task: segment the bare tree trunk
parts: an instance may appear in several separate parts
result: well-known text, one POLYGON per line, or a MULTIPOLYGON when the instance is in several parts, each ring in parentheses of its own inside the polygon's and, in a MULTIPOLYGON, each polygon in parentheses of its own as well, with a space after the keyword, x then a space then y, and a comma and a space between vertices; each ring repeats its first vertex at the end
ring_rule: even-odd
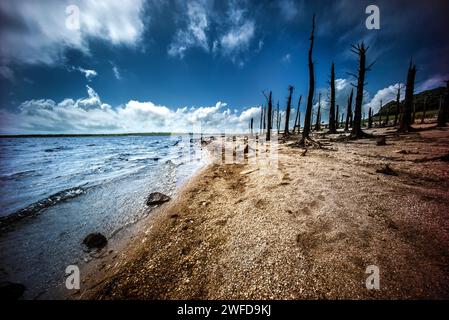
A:
POLYGON ((427 102, 427 98, 426 96, 424 102, 423 107, 423 111, 421 121, 421 123, 424 123, 426 115, 427 102))
POLYGON ((414 98, 413 106, 413 110, 411 123, 413 124, 415 123, 416 111, 416 102, 414 98))
POLYGON ((260 124, 260 134, 262 134, 263 126, 264 109, 264 107, 261 107, 261 111, 260 124))
POLYGON ((306 140, 310 138, 311 120, 313 103, 313 99, 315 86, 314 67, 313 58, 312 59, 314 41, 315 21, 315 14, 313 14, 312 23, 312 29, 310 39, 310 46, 308 54, 309 78, 309 87, 307 104, 303 131, 301 140, 299 142, 299 146, 306 146, 306 140))
POLYGON ((332 62, 331 69, 331 77, 330 84, 331 88, 330 93, 330 100, 329 119, 329 133, 333 134, 336 133, 335 114, 335 71, 334 62, 332 62))
POLYGON ((401 88, 400 85, 399 85, 397 93, 396 104, 396 110, 394 122, 394 126, 396 126, 398 122, 399 114, 401 113, 400 110, 401 106, 400 105, 400 92, 401 88))
MULTIPOLYGON (((297 111, 295 119, 295 123, 293 129, 293 134, 295 133, 295 129, 297 128, 299 122, 300 116, 300 106, 302 98, 302 96, 301 94, 298 102, 297 111)), ((299 132, 299 127, 298 129, 298 134, 299 132)))
POLYGON ((266 128, 266 124, 267 112, 266 107, 264 107, 264 111, 263 124, 263 132, 265 132, 266 128))
POLYGON ((372 110, 370 106, 368 116, 368 129, 371 129, 372 127, 373 119, 372 114, 372 110))
POLYGON ((293 86, 290 85, 288 88, 289 94, 287 101, 286 112, 286 119, 285 123, 284 136, 290 135, 289 134, 289 124, 291 108, 292 97, 293 89, 294 89, 293 86))
POLYGON ((277 113, 276 122, 277 130, 277 134, 279 134, 280 130, 280 120, 279 105, 279 100, 277 103, 277 113))
POLYGON ((319 96, 318 101, 319 99, 318 105, 317 116, 314 130, 316 131, 320 131, 321 130, 320 123, 321 104, 321 93, 319 93, 319 96))
POLYGON ((339 105, 337 105, 335 117, 335 128, 338 129, 339 129, 339 105))
POLYGON ((414 83, 415 81, 416 67, 411 60, 408 71, 406 89, 404 106, 402 112, 399 130, 401 132, 407 132, 412 129, 411 124, 411 116, 413 104, 414 83))
POLYGON ((382 123, 382 113, 381 115, 382 107, 382 100, 380 100, 380 104, 379 115, 379 126, 380 128, 383 124, 382 123))
POLYGON ((354 139, 362 138, 368 136, 361 130, 361 125, 362 107, 364 91, 365 77, 367 71, 370 71, 372 64, 366 68, 366 53, 370 47, 365 47, 363 42, 356 46, 352 45, 352 52, 356 53, 359 57, 359 67, 357 79, 357 91, 355 107, 354 118, 354 124, 351 133, 351 138, 354 139))
POLYGON ((444 127, 449 120, 449 80, 447 81, 446 82, 446 88, 443 99, 438 116, 438 127, 444 127))
POLYGON ((386 109, 386 118, 385 125, 388 126, 389 120, 389 111, 390 110, 386 109))
POLYGON ((268 100, 267 121, 268 125, 266 135, 266 141, 270 141, 271 137, 272 119, 272 92, 270 91, 268 100))
POLYGON ((252 136, 253 134, 253 120, 255 119, 251 118, 250 123, 250 132, 252 136))
POLYGON ((349 129, 349 126, 351 117, 352 109, 352 108, 353 90, 354 89, 352 89, 348 99, 347 111, 346 116, 345 128, 344 129, 346 133, 349 129))

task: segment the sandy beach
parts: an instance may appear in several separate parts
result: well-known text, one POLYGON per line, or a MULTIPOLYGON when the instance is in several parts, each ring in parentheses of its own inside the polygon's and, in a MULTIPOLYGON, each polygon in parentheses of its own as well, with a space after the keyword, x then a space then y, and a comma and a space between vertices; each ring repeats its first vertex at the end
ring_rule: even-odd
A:
POLYGON ((376 135, 386 135, 386 145, 378 145, 375 138, 346 142, 331 142, 332 136, 321 140, 325 148, 304 150, 293 146, 295 137, 279 144, 278 165, 275 170, 263 170, 253 163, 224 164, 216 160, 187 183, 172 201, 163 205, 131 232, 123 236, 120 249, 104 254, 89 266, 82 290, 68 297, 74 299, 350 299, 437 299, 449 297, 449 169, 447 158, 449 151, 449 130, 445 128, 398 135, 391 129, 368 130, 376 135), (380 271, 380 290, 366 290, 366 267, 376 265, 380 271), (393 171, 388 174, 380 172, 388 164, 393 171))

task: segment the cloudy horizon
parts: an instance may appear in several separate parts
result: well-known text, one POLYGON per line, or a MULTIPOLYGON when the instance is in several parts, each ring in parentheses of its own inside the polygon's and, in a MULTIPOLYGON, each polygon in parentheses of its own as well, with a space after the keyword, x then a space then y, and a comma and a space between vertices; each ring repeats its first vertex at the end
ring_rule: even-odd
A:
MULTIPOLYGON (((396 87, 404 84, 409 60, 412 56, 418 67, 416 92, 439 87, 449 78, 449 64, 446 58, 449 51, 448 37, 444 30, 448 2, 438 1, 431 8, 418 1, 376 1, 381 10, 381 30, 366 30, 365 25, 367 0, 354 4, 347 0, 314 2, 286 0, 268 2, 263 5, 256 1, 158 0, 149 1, 137 0, 98 2, 84 0, 68 1, 47 0, 42 2, 20 1, 1 1, 0 6, 1 27, 0 80, 2 88, 0 103, 0 134, 171 132, 190 131, 195 126, 209 132, 245 132, 252 116, 257 128, 260 115, 260 106, 265 104, 264 92, 273 91, 275 106, 279 100, 281 111, 285 109, 288 84, 295 87, 292 107, 295 116, 298 97, 303 94, 301 111, 304 111, 308 86, 307 53, 311 13, 317 12, 317 30, 314 57, 316 64, 315 102, 322 93, 322 107, 326 109, 328 101, 330 65, 335 60, 337 77, 337 104, 344 108, 354 80, 348 75, 358 68, 356 58, 350 51, 350 44, 366 41, 370 45, 367 60, 377 62, 368 74, 363 110, 372 107, 376 113, 381 101, 385 104, 396 98, 396 87), (72 4, 79 7, 79 30, 67 28, 67 6, 72 4)), ((323 121, 328 118, 324 112, 323 121)))

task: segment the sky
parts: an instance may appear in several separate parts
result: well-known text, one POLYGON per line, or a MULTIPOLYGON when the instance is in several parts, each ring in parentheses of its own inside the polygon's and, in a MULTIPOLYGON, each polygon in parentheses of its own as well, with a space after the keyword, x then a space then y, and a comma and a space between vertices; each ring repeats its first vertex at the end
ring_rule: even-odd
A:
POLYGON ((289 85, 294 85, 292 123, 299 96, 304 94, 300 110, 304 111, 308 84, 307 56, 312 14, 316 12, 316 29, 314 53, 316 84, 316 102, 319 92, 322 97, 323 121, 327 121, 327 111, 331 62, 335 62, 337 102, 344 110, 354 79, 349 74, 357 71, 357 56, 350 51, 350 45, 363 41, 370 46, 366 60, 376 63, 367 75, 364 102, 364 111, 371 107, 376 111, 383 104, 395 99, 397 86, 405 82, 408 64, 412 56, 417 66, 416 92, 441 86, 443 81, 449 79, 449 35, 446 31, 449 2, 444 0, 423 1, 411 0, 384 1, 326 0, 315 1, 297 0, 260 1, 176 0, 114 0, 106 1, 72 0, 13 1, 3 0, 0 4, 0 134, 64 133, 175 132, 196 130, 245 132, 252 116, 257 124, 261 106, 266 103, 264 93, 273 92, 275 106, 278 101, 282 112, 285 108, 289 85), (367 29, 365 23, 369 15, 365 12, 367 5, 377 5, 380 11, 380 29, 367 29))

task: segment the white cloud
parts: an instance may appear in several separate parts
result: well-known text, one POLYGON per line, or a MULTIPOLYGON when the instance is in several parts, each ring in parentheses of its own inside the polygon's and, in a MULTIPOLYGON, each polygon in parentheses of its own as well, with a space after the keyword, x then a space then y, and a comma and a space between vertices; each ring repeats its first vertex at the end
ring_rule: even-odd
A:
POLYGON ((169 45, 168 54, 171 56, 177 56, 182 59, 184 56, 186 50, 192 47, 198 47, 202 48, 206 51, 209 51, 209 47, 206 32, 209 25, 205 4, 194 1, 187 4, 187 25, 186 29, 179 29, 175 35, 173 42, 169 45))
POLYGON ((91 86, 87 86, 87 97, 74 100, 69 98, 65 99, 58 103, 50 99, 34 99, 23 102, 18 108, 17 112, 8 111, 0 108, 0 127, 1 133, 8 134, 35 133, 106 133, 129 132, 188 132, 201 126, 202 132, 246 132, 250 118, 254 116, 255 122, 260 116, 260 107, 252 107, 240 113, 233 111, 227 107, 226 103, 218 102, 213 106, 202 107, 180 108, 173 110, 165 106, 157 105, 149 101, 145 102, 131 100, 124 105, 113 107, 101 101, 100 97, 91 86))
POLYGON ((228 32, 221 37, 220 42, 224 54, 232 55, 248 49, 249 45, 251 41, 254 36, 255 29, 254 22, 250 20, 251 21, 246 21, 242 24, 237 26, 232 27, 228 32))
POLYGON ((370 106, 375 114, 379 111, 381 102, 382 100, 382 105, 384 105, 393 100, 395 101, 397 97, 397 91, 400 84, 401 88, 401 100, 404 98, 405 94, 405 86, 402 84, 396 83, 398 84, 391 85, 387 87, 377 91, 377 92, 371 100, 362 107, 367 114, 370 106))
POLYGON ((76 30, 71 30, 66 27, 66 1, 48 0, 46 1, 0 1, 0 7, 1 15, 16 23, 2 25, 2 31, 0 37, 2 44, 0 51, 0 64, 4 66, 14 63, 39 64, 51 64, 58 63, 64 60, 64 53, 67 48, 77 49, 87 54, 89 53, 89 39, 94 38, 101 39, 115 45, 122 45, 135 46, 140 39, 144 28, 142 17, 144 6, 144 0, 112 0, 105 2, 85 0, 73 0, 70 4, 79 6, 80 29, 76 30))
MULTIPOLYGON (((185 26, 177 31, 171 43, 168 48, 168 54, 173 57, 184 58, 186 51, 192 48, 201 48, 207 52, 211 52, 215 55, 219 54, 224 57, 230 58, 237 66, 244 66, 245 60, 242 54, 250 48, 251 43, 254 38, 256 29, 254 20, 248 17, 248 10, 240 7, 234 2, 228 3, 228 10, 224 17, 217 12, 213 12, 210 2, 202 0, 194 0, 187 3, 186 11, 185 26)), ((255 50, 256 54, 261 50, 264 44, 260 39, 255 50)))
POLYGON ((81 72, 83 75, 84 73, 85 78, 89 81, 94 77, 97 76, 97 72, 95 70, 85 69, 81 67, 73 67, 73 71, 74 70, 81 72))
POLYGON ((114 74, 114 76, 117 80, 121 80, 122 79, 121 74, 117 66, 113 65, 112 69, 114 74))
MULTIPOLYGON (((335 100, 336 106, 339 105, 339 109, 340 117, 342 113, 346 113, 348 98, 350 93, 353 88, 349 79, 337 78, 339 79, 335 79, 335 100)), ((316 95, 316 101, 314 105, 314 109, 318 109, 318 93, 321 92, 321 103, 322 111, 321 115, 322 121, 328 121, 329 112, 330 96, 330 87, 324 88, 318 88, 316 95)), ((354 108, 355 102, 356 89, 354 87, 354 94, 352 107, 354 108)))

